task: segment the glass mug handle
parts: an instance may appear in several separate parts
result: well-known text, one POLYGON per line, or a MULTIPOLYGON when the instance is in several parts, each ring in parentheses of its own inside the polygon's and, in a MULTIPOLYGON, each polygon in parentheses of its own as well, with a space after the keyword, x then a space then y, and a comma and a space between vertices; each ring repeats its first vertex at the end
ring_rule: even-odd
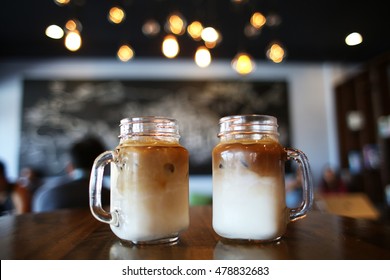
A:
POLYGON ((313 201, 313 186, 310 168, 309 162, 306 156, 302 151, 295 149, 289 148, 285 148, 287 155, 287 160, 292 160, 296 161, 301 169, 302 173, 303 185, 303 199, 302 203, 299 207, 290 209, 289 215, 290 221, 294 221, 301 218, 305 217, 307 211, 311 208, 313 201))
POLYGON ((119 218, 117 212, 107 212, 102 208, 101 197, 102 184, 103 182, 104 169, 106 165, 114 161, 113 151, 106 151, 98 156, 95 160, 92 169, 90 178, 89 189, 89 199, 90 209, 94 217, 101 222, 117 226, 119 225, 119 218))

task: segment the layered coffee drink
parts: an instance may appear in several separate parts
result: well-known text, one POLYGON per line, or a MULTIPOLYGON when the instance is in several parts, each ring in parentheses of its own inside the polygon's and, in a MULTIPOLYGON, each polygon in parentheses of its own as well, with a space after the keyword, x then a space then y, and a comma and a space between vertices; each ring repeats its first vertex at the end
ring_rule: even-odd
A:
POLYGON ((177 121, 171 118, 152 116, 134 117, 122 119, 120 123, 120 142, 114 151, 107 151, 101 154, 96 158, 91 172, 89 193, 90 199, 90 210, 94 217, 101 222, 109 224, 113 233, 123 241, 141 245, 171 243, 176 242, 179 238, 179 233, 188 228, 189 222, 189 152, 179 144, 180 135, 177 121), (111 180, 110 185, 111 193, 110 211, 103 209, 101 202, 101 193, 104 169, 107 164, 111 164, 111 180))
POLYGON ((261 140, 253 141, 221 143, 216 146, 213 151, 213 226, 218 235, 231 239, 271 240, 283 234, 287 223, 287 210, 285 201, 284 178, 284 165, 286 158, 286 154, 280 144, 267 137, 261 140))
POLYGON ((279 142, 279 137, 277 120, 274 116, 254 115, 241 115, 227 116, 220 119, 220 131, 218 135, 220 142, 214 147, 212 156, 213 160, 213 227, 217 234, 226 239, 230 240, 264 242, 278 240, 284 235, 288 223, 304 217, 311 206, 313 201, 312 183, 309 164, 306 156, 301 150, 283 147, 279 142), (286 160, 294 160, 302 171, 303 183, 302 187, 303 193, 302 203, 299 207, 290 209, 286 207, 285 196, 285 177, 284 168, 286 160))
POLYGON ((188 162, 189 158, 188 151, 181 146, 167 142, 143 139, 143 141, 128 140, 121 143, 115 151, 115 162, 111 164, 111 186, 115 186, 111 191, 111 209, 119 212, 119 226, 111 226, 112 231, 120 238, 124 240, 137 240, 141 241, 158 240, 162 238, 178 236, 178 233, 187 228, 189 224, 189 215, 188 194, 189 190, 188 179, 188 162))

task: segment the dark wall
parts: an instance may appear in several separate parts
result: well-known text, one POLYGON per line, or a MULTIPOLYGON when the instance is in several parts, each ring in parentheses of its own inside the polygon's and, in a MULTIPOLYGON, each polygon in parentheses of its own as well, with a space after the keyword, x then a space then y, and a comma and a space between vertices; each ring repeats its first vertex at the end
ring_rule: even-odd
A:
POLYGON ((68 80, 24 80, 22 126, 22 135, 20 153, 20 166, 37 166, 45 169, 49 176, 63 173, 67 160, 67 149, 72 142, 88 134, 98 135, 106 145, 107 149, 113 149, 118 144, 119 122, 123 117, 155 115, 176 118, 179 122, 182 137, 181 142, 190 152, 190 174, 211 174, 211 150, 218 141, 217 135, 219 118, 227 115, 242 114, 265 114, 277 116, 280 127, 282 145, 289 146, 290 140, 288 92, 286 82, 282 81, 164 81, 154 80, 132 81, 94 80, 90 81, 68 80))

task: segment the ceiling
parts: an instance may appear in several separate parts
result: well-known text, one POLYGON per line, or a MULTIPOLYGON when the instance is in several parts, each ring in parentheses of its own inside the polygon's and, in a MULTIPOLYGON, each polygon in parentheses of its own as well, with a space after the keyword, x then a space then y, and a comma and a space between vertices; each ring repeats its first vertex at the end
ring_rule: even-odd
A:
MULTIPOLYGON (((135 50, 136 58, 162 58, 161 45, 164 31, 154 38, 148 38, 141 31, 142 25, 148 18, 154 18, 162 24, 170 12, 179 11, 190 22, 198 20, 219 30, 223 39, 217 47, 211 50, 213 58, 232 59, 238 51, 244 50, 259 60, 266 60, 266 48, 271 41, 277 40, 283 44, 287 51, 286 61, 303 62, 365 62, 390 50, 390 18, 387 1, 379 0, 362 1, 332 0, 271 0, 245 1, 239 5, 227 0, 121 0, 112 1, 94 0, 73 0, 72 6, 60 7, 51 0, 4 0, 0 12, 0 32, 1 36, 0 59, 35 59, 65 57, 115 58, 116 51, 122 42, 128 41, 135 50), (45 36, 44 31, 48 25, 55 24, 63 27, 69 18, 77 18, 82 24, 83 45, 78 52, 70 52, 64 47, 63 40, 54 40, 45 36), (249 38, 243 35, 243 29, 253 11, 260 11, 265 15, 278 14, 282 22, 277 27, 265 26, 257 37, 249 38), (118 4, 126 10, 126 21, 118 26, 107 21, 107 13, 112 4, 118 4), (344 43, 345 36, 352 32, 360 32, 364 40, 362 44, 350 47, 344 43)), ((200 45, 185 34, 178 38, 180 46, 179 58, 192 58, 196 49, 200 45)))

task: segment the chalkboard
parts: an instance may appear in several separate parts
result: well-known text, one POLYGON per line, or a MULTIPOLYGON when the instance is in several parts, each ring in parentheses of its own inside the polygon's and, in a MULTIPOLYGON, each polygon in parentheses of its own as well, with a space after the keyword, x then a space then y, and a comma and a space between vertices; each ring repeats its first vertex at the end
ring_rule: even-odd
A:
POLYGON ((217 144, 218 122, 222 116, 241 114, 263 114, 272 115, 278 118, 281 143, 286 146, 290 144, 289 114, 287 83, 283 81, 216 81, 130 80, 93 80, 89 81, 71 80, 44 80, 24 79, 21 141, 20 154, 20 167, 29 166, 43 168, 48 175, 59 175, 64 173, 68 158, 67 150, 73 142, 87 135, 94 135, 101 138, 108 150, 114 149, 118 143, 119 123, 121 119, 133 116, 148 116, 152 115, 172 117, 178 120, 180 128, 181 142, 190 152, 190 174, 211 174, 211 150, 217 144))

